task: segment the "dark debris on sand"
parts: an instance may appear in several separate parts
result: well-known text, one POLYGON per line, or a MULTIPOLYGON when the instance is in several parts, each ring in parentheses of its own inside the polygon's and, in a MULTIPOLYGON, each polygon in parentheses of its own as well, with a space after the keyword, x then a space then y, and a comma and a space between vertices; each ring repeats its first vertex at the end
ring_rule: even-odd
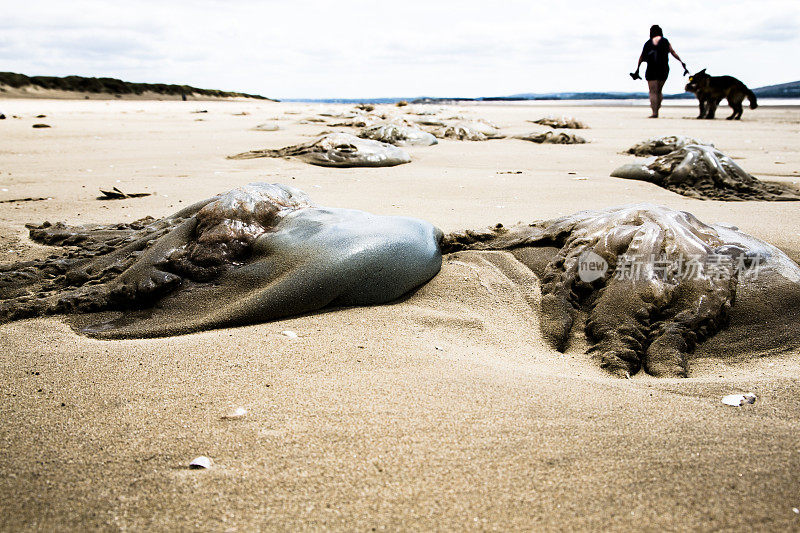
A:
POLYGON ((146 192, 138 193, 126 193, 115 187, 110 190, 106 190, 100 189, 101 195, 96 198, 99 200, 113 200, 135 198, 144 197, 152 195, 153 193, 146 192))

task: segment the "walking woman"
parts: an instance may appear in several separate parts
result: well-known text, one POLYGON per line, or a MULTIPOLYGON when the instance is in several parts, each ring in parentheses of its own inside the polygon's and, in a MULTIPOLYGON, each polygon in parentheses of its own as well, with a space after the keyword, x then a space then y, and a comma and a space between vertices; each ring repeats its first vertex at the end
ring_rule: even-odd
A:
POLYGON ((663 37, 662 29, 657 24, 650 27, 650 39, 645 43, 637 65, 636 71, 630 75, 635 79, 641 79, 639 72, 640 67, 643 62, 647 63, 645 78, 648 84, 650 101, 652 112, 651 118, 658 118, 659 110, 663 99, 662 90, 668 76, 669 70, 668 60, 670 53, 680 62, 686 73, 686 66, 672 47, 668 40, 663 37))

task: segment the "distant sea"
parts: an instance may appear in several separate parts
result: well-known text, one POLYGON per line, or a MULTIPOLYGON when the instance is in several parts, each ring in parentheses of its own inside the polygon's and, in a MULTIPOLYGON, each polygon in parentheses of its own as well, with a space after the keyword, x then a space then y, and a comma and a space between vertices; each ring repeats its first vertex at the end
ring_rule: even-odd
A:
MULTIPOLYGON (((539 106, 624 106, 650 106, 647 98, 625 99, 591 99, 583 100, 561 99, 545 100, 541 99, 519 100, 486 100, 458 99, 451 99, 434 100, 423 103, 430 105, 441 105, 458 104, 462 105, 539 106)), ((312 103, 323 104, 356 104, 360 103, 383 104, 394 104, 400 101, 412 103, 415 99, 393 98, 366 98, 364 99, 281 99, 282 102, 312 103)), ((758 98, 758 106, 800 106, 800 98, 758 98)), ((663 106, 672 107, 692 107, 697 105, 697 99, 679 98, 672 98, 663 100, 663 106)), ((728 106, 724 101, 719 105, 724 108, 728 106)))
MULTIPOLYGON (((532 100, 510 101, 477 101, 459 102, 460 104, 489 105, 556 106, 612 106, 631 107, 640 106, 645 107, 649 106, 649 99, 598 99, 596 100, 532 100)), ((758 98, 758 106, 777 106, 788 107, 800 106, 800 99, 794 98, 758 98)), ((697 99, 665 99, 662 103, 662 107, 698 107, 697 99)), ((720 108, 727 108, 727 104, 724 100, 720 104, 720 108)), ((747 100, 744 105, 748 110, 747 100)))

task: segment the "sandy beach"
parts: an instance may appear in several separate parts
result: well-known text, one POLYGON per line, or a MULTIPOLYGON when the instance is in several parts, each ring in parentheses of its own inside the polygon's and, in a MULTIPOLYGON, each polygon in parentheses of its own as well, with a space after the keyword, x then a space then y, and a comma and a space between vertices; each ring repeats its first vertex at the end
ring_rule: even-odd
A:
MULTIPOLYGON (((658 379, 641 372, 628 381, 609 376, 587 354, 580 334, 562 355, 543 342, 536 314, 516 287, 491 263, 446 259, 438 276, 410 296, 389 305, 338 310, 248 326, 158 339, 99 341, 75 333, 59 316, 0 324, 0 528, 4 530, 401 530, 620 530, 775 531, 800 529, 800 354, 795 350, 755 358, 696 350, 687 379, 658 379), (721 404, 724 394, 754 392, 758 401, 739 409, 721 404), (190 470, 187 463, 200 454, 214 459, 213 469, 190 470), (247 416, 233 421, 220 418, 235 406, 247 409, 247 416)), ((406 148, 413 161, 393 168, 324 168, 289 159, 227 160, 232 153, 304 143, 329 126, 297 123, 322 111, 350 110, 354 106, 253 101, 112 101, 0 99, 0 200, 0 260, 2 264, 48 256, 50 250, 27 239, 26 222, 111 223, 166 216, 198 200, 255 181, 280 182, 306 191, 317 204, 426 219, 446 231, 549 219, 582 210, 646 201, 692 212, 706 223, 726 222, 781 249, 800 262, 800 205, 796 202, 727 202, 694 200, 644 182, 608 177, 613 169, 634 159, 622 151, 647 137, 682 134, 709 141, 753 175, 766 181, 800 185, 800 106, 765 106, 745 111, 742 121, 698 120, 695 101, 664 106, 660 120, 649 120, 647 106, 543 104, 453 105, 444 112, 492 121, 510 138, 480 142, 441 140, 437 146, 406 148), (575 132, 591 142, 581 145, 541 145, 509 137, 548 129, 528 121, 551 115, 576 117, 591 128, 575 132), (117 201, 97 201, 100 188, 154 194, 117 201), (253 131, 264 121, 281 125, 278 131, 253 131)), ((387 105, 378 109, 401 113, 411 110, 387 105)))

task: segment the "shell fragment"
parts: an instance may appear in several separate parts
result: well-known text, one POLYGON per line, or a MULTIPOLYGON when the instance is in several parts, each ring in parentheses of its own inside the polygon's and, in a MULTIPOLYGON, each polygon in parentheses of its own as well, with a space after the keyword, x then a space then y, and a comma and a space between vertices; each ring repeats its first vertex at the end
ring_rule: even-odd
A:
POLYGON ((233 420, 242 418, 247 415, 247 410, 241 406, 236 408, 232 409, 220 417, 224 420, 233 420))
POLYGON ((756 399, 756 395, 752 393, 746 393, 744 394, 737 394, 727 395, 722 398, 722 403, 731 406, 740 407, 747 404, 751 404, 755 403, 756 399))
POLYGON ((213 463, 209 457, 204 456, 198 456, 189 463, 189 469, 210 469, 213 463))

